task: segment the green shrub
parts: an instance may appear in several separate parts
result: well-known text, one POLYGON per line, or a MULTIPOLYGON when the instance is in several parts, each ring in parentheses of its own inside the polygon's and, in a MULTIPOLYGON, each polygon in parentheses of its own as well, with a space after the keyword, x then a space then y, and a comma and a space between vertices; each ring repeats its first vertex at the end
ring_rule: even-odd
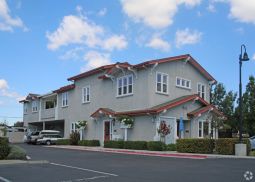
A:
POLYGON ((70 139, 60 139, 56 141, 56 145, 70 145, 70 139))
POLYGON ((7 137, 0 137, 0 145, 4 144, 8 144, 9 142, 7 137))
POLYGON ((169 144, 165 146, 165 150, 168 151, 176 151, 176 144, 169 144))
POLYGON ((249 155, 250 156, 255 156, 255 151, 251 151, 249 155))
POLYGON ((8 139, 4 137, 0 137, 0 160, 5 159, 8 155, 10 151, 9 142, 8 144, 8 139))
POLYGON ((123 149, 124 147, 124 141, 105 141, 104 144, 104 148, 116 148, 123 149))
POLYGON ((212 139, 178 139, 177 141, 176 148, 178 152, 189 153, 205 153, 210 154, 208 153, 213 153, 214 145, 214 140, 212 139))
POLYGON ((80 136, 79 132, 75 131, 76 132, 72 132, 70 135, 70 145, 78 145, 79 139, 80 141, 80 136))
POLYGON ((147 142, 145 141, 124 141, 124 145, 123 148, 126 149, 143 150, 147 150, 147 142))
POLYGON ((163 151, 165 148, 165 144, 163 142, 157 141, 149 141, 148 143, 147 141, 147 146, 148 150, 153 151, 163 151))
POLYGON ((13 159, 26 160, 26 151, 22 148, 18 146, 14 145, 9 148, 11 148, 10 151, 9 156, 8 154, 7 159, 13 159))
MULTIPOLYGON (((216 151, 218 154, 229 155, 234 155, 235 153, 235 144, 239 143, 239 140, 236 138, 221 138, 216 140, 216 151)), ((249 139, 243 139, 243 143, 247 144, 247 155, 249 155, 251 148, 249 139)))
POLYGON ((100 146, 100 141, 98 140, 82 140, 78 142, 78 145, 83 146, 100 146))

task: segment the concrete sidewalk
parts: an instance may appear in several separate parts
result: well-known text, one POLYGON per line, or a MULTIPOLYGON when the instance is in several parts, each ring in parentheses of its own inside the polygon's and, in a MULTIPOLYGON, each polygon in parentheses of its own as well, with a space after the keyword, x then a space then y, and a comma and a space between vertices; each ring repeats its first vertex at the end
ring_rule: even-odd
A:
POLYGON ((98 147, 89 147, 83 146, 63 145, 53 145, 51 146, 47 146, 45 147, 54 148, 58 148, 74 150, 89 151, 99 152, 116 153, 126 154, 133 155, 142 155, 149 156, 168 157, 179 158, 194 159, 198 159, 217 158, 224 158, 243 159, 255 159, 255 157, 247 156, 242 157, 233 155, 224 155, 206 154, 202 154, 184 153, 180 153, 173 151, 155 151, 139 150, 121 149, 117 149, 98 147))

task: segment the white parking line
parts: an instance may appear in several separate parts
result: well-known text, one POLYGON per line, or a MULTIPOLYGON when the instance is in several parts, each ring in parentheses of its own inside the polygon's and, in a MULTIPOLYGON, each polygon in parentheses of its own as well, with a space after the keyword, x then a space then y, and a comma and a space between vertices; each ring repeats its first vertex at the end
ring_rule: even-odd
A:
POLYGON ((107 175, 113 176, 117 177, 118 175, 110 173, 103 172, 89 169, 83 168, 72 166, 64 165, 64 164, 50 163, 52 165, 65 167, 75 169, 86 171, 97 173, 107 175))
POLYGON ((65 181, 60 181, 63 182, 76 182, 85 181, 97 179, 102 178, 106 178, 110 176, 93 176, 95 177, 85 178, 77 179, 65 181))
POLYGON ((11 181, 7 179, 0 176, 0 181, 5 182, 11 182, 11 181))

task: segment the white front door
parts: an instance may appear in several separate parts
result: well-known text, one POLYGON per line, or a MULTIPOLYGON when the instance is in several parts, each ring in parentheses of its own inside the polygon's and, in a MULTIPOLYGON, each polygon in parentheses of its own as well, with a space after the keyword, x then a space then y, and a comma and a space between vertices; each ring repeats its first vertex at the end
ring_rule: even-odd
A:
POLYGON ((176 143, 177 130, 177 126, 176 119, 175 117, 160 117, 160 121, 158 122, 165 121, 167 126, 170 127, 170 134, 166 135, 165 138, 165 143, 167 144, 171 144, 176 143))

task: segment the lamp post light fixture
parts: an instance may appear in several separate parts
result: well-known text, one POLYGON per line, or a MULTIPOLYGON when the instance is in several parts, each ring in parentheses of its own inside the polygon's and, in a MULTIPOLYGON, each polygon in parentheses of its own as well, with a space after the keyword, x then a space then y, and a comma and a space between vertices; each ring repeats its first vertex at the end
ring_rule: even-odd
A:
POLYGON ((250 61, 249 60, 248 55, 246 51, 246 47, 243 43, 241 46, 241 53, 239 57, 239 120, 240 124, 239 129, 239 143, 242 143, 242 139, 243 125, 243 111, 242 106, 243 102, 242 91, 242 62, 250 61), (244 52, 243 54, 243 50, 244 48, 244 52))

